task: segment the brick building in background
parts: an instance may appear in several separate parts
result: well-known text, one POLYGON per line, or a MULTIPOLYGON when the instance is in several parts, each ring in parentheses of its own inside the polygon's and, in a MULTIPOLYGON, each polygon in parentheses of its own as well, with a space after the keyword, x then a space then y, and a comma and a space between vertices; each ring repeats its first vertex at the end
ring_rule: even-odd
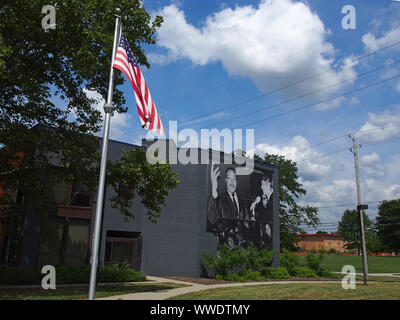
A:
POLYGON ((338 234, 298 234, 299 241, 296 246, 302 251, 321 250, 321 249, 328 250, 333 249, 337 251, 343 253, 347 251, 344 247, 344 241, 342 237, 338 234))

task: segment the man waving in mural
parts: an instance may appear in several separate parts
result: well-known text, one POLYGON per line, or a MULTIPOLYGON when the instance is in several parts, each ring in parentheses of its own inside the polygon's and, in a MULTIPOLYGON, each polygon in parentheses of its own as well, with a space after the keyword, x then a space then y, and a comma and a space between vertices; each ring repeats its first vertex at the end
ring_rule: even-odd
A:
POLYGON ((221 244, 227 244, 230 248, 241 247, 244 245, 243 233, 249 228, 248 222, 245 221, 249 219, 248 207, 246 201, 238 198, 237 192, 238 181, 235 169, 232 167, 228 167, 225 171, 225 182, 227 191, 220 194, 218 194, 218 181, 220 174, 219 166, 214 168, 214 162, 211 167, 211 193, 208 200, 207 216, 209 225, 218 236, 219 242, 221 244))

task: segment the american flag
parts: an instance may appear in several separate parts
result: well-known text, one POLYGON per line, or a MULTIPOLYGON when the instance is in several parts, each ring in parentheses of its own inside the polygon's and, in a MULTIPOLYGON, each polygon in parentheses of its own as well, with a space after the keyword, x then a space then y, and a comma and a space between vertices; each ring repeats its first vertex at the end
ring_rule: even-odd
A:
POLYGON ((115 59, 112 67, 121 70, 129 80, 134 90, 137 108, 142 127, 146 129, 151 130, 161 135, 165 136, 164 129, 153 100, 151 97, 150 92, 132 51, 126 38, 122 31, 115 59))

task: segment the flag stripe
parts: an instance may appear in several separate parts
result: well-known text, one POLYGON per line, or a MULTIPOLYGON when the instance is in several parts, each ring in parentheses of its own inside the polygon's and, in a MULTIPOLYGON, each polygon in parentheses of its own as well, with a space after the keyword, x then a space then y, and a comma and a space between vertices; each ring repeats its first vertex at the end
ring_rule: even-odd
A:
POLYGON ((128 79, 134 91, 136 104, 142 128, 143 127, 165 136, 164 129, 160 118, 143 75, 138 65, 126 38, 122 31, 121 37, 114 62, 113 63, 113 68, 117 69, 124 73, 128 79))

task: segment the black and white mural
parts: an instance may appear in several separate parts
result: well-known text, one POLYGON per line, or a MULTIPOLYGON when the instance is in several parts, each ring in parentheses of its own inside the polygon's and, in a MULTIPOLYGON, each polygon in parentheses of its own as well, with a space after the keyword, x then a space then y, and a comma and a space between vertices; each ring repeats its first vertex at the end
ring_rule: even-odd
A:
POLYGON ((260 248, 265 248, 272 249, 273 211, 273 195, 274 191, 273 180, 273 172, 261 167, 256 166, 250 175, 238 175, 237 165, 217 164, 212 163, 208 166, 207 175, 207 232, 212 232, 216 235, 219 244, 225 244, 232 248, 244 248, 250 245, 260 248))

